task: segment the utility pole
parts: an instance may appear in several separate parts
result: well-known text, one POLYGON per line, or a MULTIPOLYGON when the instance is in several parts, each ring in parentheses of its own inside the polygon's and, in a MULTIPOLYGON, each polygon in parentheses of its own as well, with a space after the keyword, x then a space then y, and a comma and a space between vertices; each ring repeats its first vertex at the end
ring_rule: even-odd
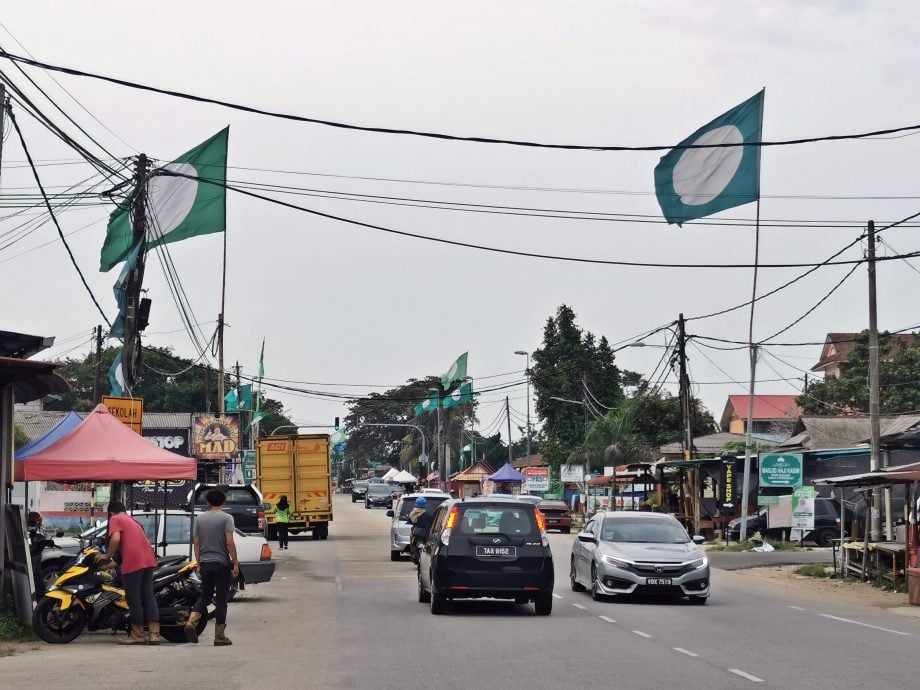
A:
POLYGON ((140 296, 143 282, 145 263, 147 228, 147 182, 149 174, 149 161, 144 153, 138 155, 135 168, 134 187, 134 196, 132 201, 131 220, 133 232, 132 237, 132 247, 141 242, 135 266, 128 278, 127 299, 125 314, 122 367, 126 388, 129 396, 135 384, 141 346, 140 338, 139 317, 140 296))
MULTIPOLYGON (((686 336, 684 315, 680 312, 677 325, 677 352, 679 372, 679 396, 682 413, 682 427, 681 442, 683 461, 691 461, 693 444, 692 440, 691 393, 686 364, 686 336)), ((700 477, 699 466, 691 469, 692 483, 693 532, 697 533, 700 520, 700 477)))
POLYGON ((102 356, 102 346, 103 342, 102 335, 102 326, 98 325, 94 330, 95 344, 96 345, 93 387, 93 402, 94 406, 98 404, 100 399, 99 390, 99 380, 102 356))
POLYGON ((758 345, 750 344, 750 381, 746 430, 745 453, 742 487, 742 495, 741 499, 742 505, 740 532, 739 539, 744 542, 747 537, 748 507, 749 499, 751 462, 754 448, 752 434, 756 368, 758 353, 758 345))
POLYGON ((526 382, 526 400, 527 404, 526 409, 526 431, 527 435, 526 440, 526 448, 527 456, 530 457, 531 453, 531 434, 530 411, 530 404, 531 400, 530 391, 530 378, 529 353, 520 349, 513 354, 526 356, 525 372, 526 382))
MULTIPOLYGON (((870 426, 870 471, 875 472, 880 469, 880 436, 879 367, 879 352, 877 318, 876 281, 876 241, 874 220, 868 220, 868 242, 867 259, 869 310, 869 404, 870 426)), ((878 541, 880 537, 880 525, 879 512, 875 505, 874 491, 869 490, 870 525, 869 536, 872 541, 878 541)))
POLYGON ((513 458, 513 453, 511 439, 511 428, 510 411, 509 398, 510 397, 506 396, 505 404, 506 410, 506 416, 508 436, 508 461, 511 465, 513 458))

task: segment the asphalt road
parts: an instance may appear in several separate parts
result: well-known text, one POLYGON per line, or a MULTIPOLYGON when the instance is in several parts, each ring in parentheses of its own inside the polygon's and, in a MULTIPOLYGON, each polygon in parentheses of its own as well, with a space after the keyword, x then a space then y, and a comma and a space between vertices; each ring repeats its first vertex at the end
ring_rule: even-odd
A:
POLYGON ((389 523, 382 509, 369 510, 336 495, 335 518, 328 541, 294 538, 288 551, 275 553, 279 566, 272 582, 250 588, 230 609, 227 632, 235 645, 221 648, 210 646, 211 625, 198 645, 164 645, 158 648, 118 648, 109 634, 89 633, 67 646, 36 645, 39 649, 0 659, 0 688, 161 688, 168 687, 277 688, 537 688, 570 687, 690 688, 915 686, 920 669, 920 620, 835 600, 810 601, 792 590, 764 585, 753 591, 750 579, 721 569, 713 572, 713 597, 706 607, 650 599, 594 603, 587 594, 571 592, 568 585, 568 556, 573 535, 551 535, 557 574, 555 609, 550 617, 535 617, 532 606, 490 601, 452 603, 446 616, 432 616, 416 599, 416 574, 410 562, 390 563, 386 536, 389 523))

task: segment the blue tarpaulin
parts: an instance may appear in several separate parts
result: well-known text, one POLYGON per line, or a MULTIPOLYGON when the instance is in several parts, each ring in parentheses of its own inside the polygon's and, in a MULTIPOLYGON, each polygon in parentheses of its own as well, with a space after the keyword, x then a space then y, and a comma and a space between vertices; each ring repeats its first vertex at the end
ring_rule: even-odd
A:
POLYGON ((494 482, 523 482, 525 479, 524 475, 515 470, 508 462, 497 471, 488 477, 488 479, 494 482))
POLYGON ((15 460, 24 460, 40 452, 54 443, 68 435, 83 421, 81 417, 74 412, 70 411, 60 422, 45 433, 32 441, 15 452, 15 460))

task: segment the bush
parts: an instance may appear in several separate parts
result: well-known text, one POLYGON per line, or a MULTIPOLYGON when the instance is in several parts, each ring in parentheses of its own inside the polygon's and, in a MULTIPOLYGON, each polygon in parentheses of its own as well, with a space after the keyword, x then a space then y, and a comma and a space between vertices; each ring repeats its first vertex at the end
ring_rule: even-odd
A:
POLYGON ((800 566, 794 570, 795 574, 803 576, 819 578, 825 579, 833 577, 833 568, 832 564, 826 563, 811 563, 800 566))
POLYGON ((9 642, 26 641, 35 639, 31 629, 21 624, 16 617, 15 612, 15 604, 12 597, 5 591, 0 591, 0 641, 5 642, 9 642))

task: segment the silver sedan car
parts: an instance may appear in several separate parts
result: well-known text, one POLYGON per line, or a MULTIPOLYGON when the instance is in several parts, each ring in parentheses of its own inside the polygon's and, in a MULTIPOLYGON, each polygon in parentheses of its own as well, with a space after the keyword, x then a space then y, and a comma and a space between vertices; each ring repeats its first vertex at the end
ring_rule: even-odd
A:
POLYGON ((589 589, 594 600, 602 600, 608 596, 638 593, 656 593, 687 597, 692 604, 705 604, 710 596, 710 570, 707 556, 698 544, 705 540, 700 536, 690 537, 682 525, 672 516, 661 513, 621 511, 598 513, 590 520, 574 542, 572 547, 570 579, 573 592, 589 589))

